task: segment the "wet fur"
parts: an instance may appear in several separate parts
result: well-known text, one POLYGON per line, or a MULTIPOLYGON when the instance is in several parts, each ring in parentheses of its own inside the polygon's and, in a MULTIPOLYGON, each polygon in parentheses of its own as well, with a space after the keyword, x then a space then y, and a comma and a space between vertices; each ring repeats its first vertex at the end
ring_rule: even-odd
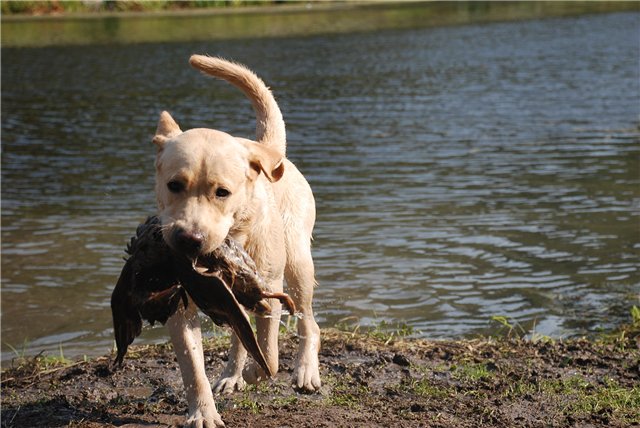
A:
MULTIPOLYGON (((310 248, 312 231, 315 220, 315 203, 308 183, 294 165, 285 158, 286 143, 284 122, 276 102, 266 85, 252 72, 243 66, 217 58, 195 55, 190 58, 191 65, 204 73, 227 81, 242 90, 253 105, 257 118, 256 141, 235 137, 220 131, 202 128, 182 131, 168 112, 162 112, 153 141, 157 148, 156 169, 156 193, 164 238, 169 246, 179 251, 181 247, 180 232, 199 237, 201 255, 211 253, 228 235, 239 242, 253 259, 266 282, 269 293, 281 293, 286 278, 289 293, 302 316, 298 323, 300 342, 293 380, 295 387, 311 391, 319 389, 318 353, 320 344, 319 329, 314 319, 311 305, 315 280, 310 248), (169 182, 179 183, 180 192, 171 191, 169 182), (231 193, 220 198, 221 188, 231 193)), ((205 372, 200 327, 194 304, 185 309, 181 307, 167 322, 181 370, 189 407, 187 427, 222 426, 205 372)), ((216 392, 228 393, 243 388, 245 381, 256 382, 266 377, 265 372, 252 361, 246 368, 247 353, 234 335, 227 365, 214 387, 216 392)), ((258 341, 273 374, 278 369, 278 332, 279 318, 256 318, 258 341)), ((281 306, 277 300, 271 300, 271 305, 277 314, 281 306)))

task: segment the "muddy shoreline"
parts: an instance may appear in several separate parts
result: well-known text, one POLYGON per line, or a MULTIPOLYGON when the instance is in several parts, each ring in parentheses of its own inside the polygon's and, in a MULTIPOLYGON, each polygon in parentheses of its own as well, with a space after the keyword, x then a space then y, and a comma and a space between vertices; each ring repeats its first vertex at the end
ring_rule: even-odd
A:
MULTIPOLYGON (((280 371, 273 380, 230 395, 216 397, 217 406, 227 426, 266 427, 541 427, 593 427, 597 426, 630 427, 640 425, 640 343, 637 333, 618 333, 605 340, 577 340, 556 341, 546 338, 535 341, 509 338, 435 341, 380 334, 355 333, 329 329, 324 331, 320 359, 323 387, 318 394, 304 394, 294 390, 290 383, 297 341, 294 335, 282 336, 280 371)), ((179 426, 187 412, 179 372, 170 345, 132 347, 121 370, 111 370, 112 355, 87 361, 63 362, 41 357, 13 361, 13 366, 2 373, 2 427, 46 426, 50 427, 157 426, 179 426)), ((209 340, 204 347, 210 380, 215 378, 224 366, 227 354, 228 337, 209 340)))

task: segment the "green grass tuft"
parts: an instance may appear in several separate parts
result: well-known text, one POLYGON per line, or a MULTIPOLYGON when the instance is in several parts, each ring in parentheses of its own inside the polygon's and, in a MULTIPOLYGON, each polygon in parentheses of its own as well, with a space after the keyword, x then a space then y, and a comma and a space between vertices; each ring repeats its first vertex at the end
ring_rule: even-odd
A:
POLYGON ((488 369, 486 364, 462 364, 458 365, 455 365, 451 367, 453 373, 453 377, 461 380, 468 381, 473 381, 488 380, 494 377, 494 373, 493 373, 488 369))

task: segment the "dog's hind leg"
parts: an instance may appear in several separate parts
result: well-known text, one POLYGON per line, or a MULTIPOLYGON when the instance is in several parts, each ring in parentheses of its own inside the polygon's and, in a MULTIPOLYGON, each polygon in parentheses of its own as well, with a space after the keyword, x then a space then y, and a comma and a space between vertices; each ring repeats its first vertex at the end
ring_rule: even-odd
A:
POLYGON ((180 368, 188 404, 188 417, 185 426, 189 428, 216 427, 225 426, 217 410, 213 398, 211 387, 206 375, 204 361, 200 325, 196 305, 190 301, 186 309, 181 306, 178 310, 166 323, 180 368))
POLYGON ((244 389, 245 383, 242 374, 247 356, 247 352, 246 350, 235 333, 232 333, 231 340, 231 346, 229 352, 229 358, 226 366, 216 383, 213 389, 214 393, 220 393, 229 394, 235 391, 244 389))
MULTIPOLYGON (((244 388, 246 382, 254 384, 269 377, 259 365, 254 360, 244 369, 248 353, 234 333, 229 354, 229 360, 223 372, 213 388, 215 393, 230 393, 244 388)), ((272 373, 277 373, 279 360, 278 349, 278 337, 281 308, 281 302, 277 299, 269 299, 269 305, 272 310, 272 315, 264 316, 256 316, 256 327, 258 344, 272 373)), ((267 292, 279 293, 283 292, 283 278, 270 282, 267 292)))
MULTIPOLYGON (((256 326, 258 343, 264 355, 271 372, 275 375, 278 370, 279 361, 278 338, 282 307, 281 302, 277 299, 269 299, 269 305, 272 311, 271 315, 263 316, 256 315, 256 326)), ((255 384, 260 381, 265 380, 269 377, 259 365, 253 360, 245 369, 243 375, 244 379, 249 383, 255 384)), ((268 286, 268 292, 273 293, 282 293, 283 289, 283 277, 271 282, 268 286)))

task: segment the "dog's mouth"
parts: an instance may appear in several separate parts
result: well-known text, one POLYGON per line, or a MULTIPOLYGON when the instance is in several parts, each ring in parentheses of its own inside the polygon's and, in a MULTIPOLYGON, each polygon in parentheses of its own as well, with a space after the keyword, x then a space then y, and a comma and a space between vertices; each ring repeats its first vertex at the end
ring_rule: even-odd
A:
POLYGON ((193 270, 200 274, 209 276, 217 274, 218 270, 215 265, 215 260, 212 254, 206 255, 198 255, 194 257, 191 261, 193 270))

